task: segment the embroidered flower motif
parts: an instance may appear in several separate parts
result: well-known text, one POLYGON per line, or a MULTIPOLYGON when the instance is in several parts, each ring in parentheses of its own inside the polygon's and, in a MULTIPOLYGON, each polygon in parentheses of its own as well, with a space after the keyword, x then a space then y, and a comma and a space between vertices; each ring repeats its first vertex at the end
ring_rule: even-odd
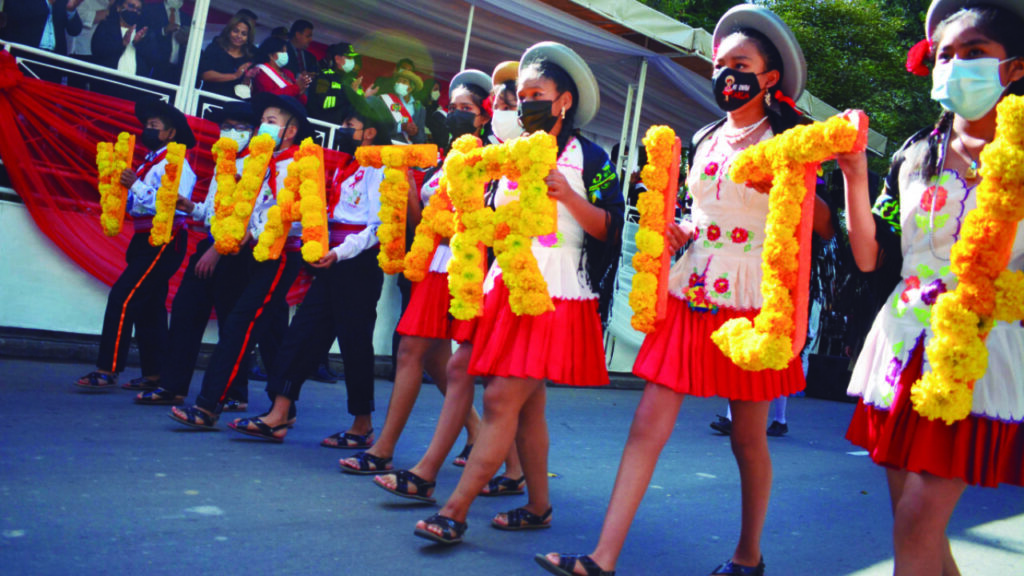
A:
POLYGON ((706 235, 707 239, 713 242, 718 240, 721 236, 721 230, 717 224, 711 224, 707 229, 707 233, 706 235))
POLYGON ((717 175, 719 168, 719 164, 716 162, 710 162, 704 166, 704 174, 710 177, 714 177, 717 175))
POLYGON ((747 242, 749 235, 748 231, 745 228, 737 227, 732 230, 731 235, 732 242, 739 244, 747 242))
POLYGON ((920 289, 920 279, 916 276, 911 276, 906 279, 905 283, 906 287, 900 296, 901 301, 908 304, 914 292, 920 289))
POLYGON ((541 246, 548 247, 553 247, 557 246, 560 242, 559 232, 554 232, 554 233, 542 236, 538 236, 537 239, 541 246))
POLYGON ((696 273, 692 273, 689 279, 688 287, 692 287, 700 285, 703 285, 702 277, 696 273))
POLYGON ((921 210, 932 211, 934 201, 934 211, 941 211, 945 205, 948 195, 947 191, 943 186, 935 185, 927 188, 922 196, 920 203, 921 210))
POLYGON ((941 278, 930 283, 923 289, 921 291, 921 300, 926 304, 930 306, 934 305, 939 295, 943 294, 947 291, 947 287, 941 278))
POLYGON ((713 287, 715 291, 719 294, 723 294, 728 292, 730 284, 727 278, 722 277, 715 280, 713 287))

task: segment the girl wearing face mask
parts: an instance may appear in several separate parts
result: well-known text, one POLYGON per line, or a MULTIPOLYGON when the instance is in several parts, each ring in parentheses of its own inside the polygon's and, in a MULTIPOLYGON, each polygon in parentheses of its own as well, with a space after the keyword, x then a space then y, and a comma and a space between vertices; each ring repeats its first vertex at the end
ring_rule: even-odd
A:
MULTIPOLYGON (((1021 377, 1024 354, 1024 331, 1019 323, 997 323, 987 337, 988 363, 986 375, 974 383, 971 415, 951 425, 916 413, 909 394, 928 367, 926 347, 934 335, 928 322, 938 295, 955 289, 959 280, 950 270, 951 251, 966 216, 977 205, 979 151, 995 137, 996 105, 1006 94, 1024 94, 1024 4, 1014 1, 934 0, 928 10, 926 32, 934 62, 932 96, 946 108, 936 126, 918 132, 896 153, 883 191, 872 208, 869 199, 864 154, 839 158, 845 175, 851 247, 859 269, 900 278, 876 320, 854 370, 848 392, 861 398, 846 437, 868 451, 875 462, 885 467, 894 515, 895 574, 959 575, 945 530, 958 500, 968 484, 994 487, 1001 483, 1024 486, 1024 381, 1021 377)), ((1008 268, 1019 271, 1024 263, 1024 229, 1019 225, 1008 268)))
MULTIPOLYGON (((413 284, 411 297, 396 331, 400 334, 394 389, 381 435, 370 449, 339 461, 343 472, 354 474, 372 474, 390 469, 395 446, 410 414, 420 390, 423 371, 427 371, 442 393, 448 389, 447 365, 451 356, 451 344, 458 322, 453 322, 448 313, 449 301, 447 266, 451 256, 451 250, 446 239, 436 248, 426 278, 413 284)), ((449 116, 449 129, 455 137, 483 130, 491 118, 482 105, 490 88, 490 77, 477 70, 465 70, 454 77, 448 91, 453 96, 449 116)), ((437 192, 444 171, 438 170, 428 174, 419 193, 412 192, 409 202, 408 225, 413 229, 420 222, 422 209, 437 192)), ((469 444, 473 444, 479 423, 479 417, 474 410, 459 419, 454 431, 457 436, 465 422, 469 444)), ((423 480, 417 493, 414 489, 408 490, 410 496, 429 497, 423 480)))
POLYGON ((221 32, 207 47, 203 52, 200 59, 198 76, 202 83, 201 87, 203 90, 230 97, 243 96, 246 91, 237 87, 242 86, 248 90, 246 74, 255 60, 255 50, 253 41, 254 27, 252 21, 237 14, 229 21, 221 32))
POLYGON ((294 97, 304 105, 307 99, 305 91, 309 83, 309 78, 304 76, 297 80, 293 73, 285 68, 288 64, 287 41, 276 37, 269 37, 260 47, 256 62, 258 63, 254 79, 254 88, 256 92, 264 92, 276 95, 294 97))
POLYGON ((498 142, 504 142, 512 140, 522 135, 523 129, 518 117, 518 99, 516 91, 516 80, 518 72, 518 61, 508 61, 500 64, 495 68, 492 78, 494 84, 491 95, 493 111, 491 123, 491 130, 493 135, 498 142))
MULTIPOLYGON (((625 202, 606 153, 573 130, 593 119, 599 107, 599 87, 586 61, 566 46, 546 41, 526 50, 519 62, 518 93, 524 132, 543 130, 557 138, 559 160, 545 180, 549 196, 557 203, 558 233, 532 239, 532 249, 555 309, 537 316, 516 316, 510 308, 501 268, 493 263, 484 283, 484 304, 473 341, 468 373, 487 377, 481 430, 457 489, 438 513, 416 524, 416 536, 444 544, 461 543, 470 505, 492 479, 514 443, 518 445, 529 494, 527 505, 493 517, 492 526, 505 530, 549 528, 552 518, 547 475, 548 436, 545 418, 546 380, 572 385, 607 385, 598 297, 608 288, 602 281, 615 276, 611 264, 617 261, 625 202)), ((515 185, 503 178, 498 185, 494 203, 500 207, 516 197, 515 185)))
MULTIPOLYGON (((464 466, 471 453, 481 421, 472 404, 475 392, 474 377, 467 372, 476 322, 448 321, 449 296, 446 269, 451 254, 446 242, 437 248, 427 279, 415 285, 412 300, 398 328, 403 335, 400 345, 399 366, 389 417, 395 412, 398 383, 404 373, 406 359, 401 351, 423 346, 423 334, 434 334, 433 338, 443 338, 443 347, 431 358, 447 363, 441 364, 443 381, 433 375, 436 383, 446 382, 445 402, 429 447, 419 462, 413 468, 375 477, 375 484, 395 495, 416 500, 432 502, 436 479, 463 426, 467 429, 467 444, 453 462, 456 466, 464 466), (428 318, 444 319, 444 328, 430 329, 428 318), (459 348, 453 356, 450 351, 450 339, 459 342, 459 348)), ((452 109, 466 113, 463 120, 452 123, 456 136, 486 128, 481 122, 487 92, 496 80, 500 86, 510 77, 514 85, 515 69, 509 77, 507 66, 499 65, 490 79, 481 71, 467 70, 458 75, 451 81, 452 109), (473 122, 466 121, 471 117, 477 119, 473 122)), ((492 479, 480 494, 491 496, 522 494, 525 482, 517 452, 512 448, 505 461, 505 473, 492 479)), ((423 190, 423 197, 431 197, 439 184, 440 172, 428 178, 423 190)), ((418 392, 422 360, 408 367, 418 392)), ((385 439, 384 434, 371 451, 375 453, 385 439)), ((355 461, 343 462, 341 466, 354 469, 355 461)), ((409 400, 405 413, 412 408, 409 400)))
MULTIPOLYGON (((738 543, 728 560, 713 570, 716 575, 762 576, 765 572, 759 543, 771 492, 772 467, 765 433, 770 400, 804 389, 804 378, 798 357, 785 370, 746 371, 734 365, 714 344, 709 336, 729 318, 755 317, 761 306, 762 249, 769 202, 768 194, 728 179, 729 166, 741 151, 797 124, 799 118, 788 103, 800 96, 807 76, 803 54, 790 29, 773 12, 756 5, 740 5, 725 13, 714 30, 715 59, 712 80, 715 97, 726 117, 697 132, 690 147, 693 167, 686 179, 692 199, 692 221, 667 224, 666 238, 670 251, 678 251, 689 239, 695 239, 670 270, 668 315, 645 340, 632 370, 647 382, 633 420, 597 545, 589 555, 551 553, 537 556, 538 563, 554 574, 610 575, 616 567, 629 530, 663 448, 674 427, 685 395, 728 398, 733 416, 731 442, 741 478, 742 523, 738 543)), ((828 208, 819 200, 821 224, 816 210, 816 232, 829 237, 828 208)))

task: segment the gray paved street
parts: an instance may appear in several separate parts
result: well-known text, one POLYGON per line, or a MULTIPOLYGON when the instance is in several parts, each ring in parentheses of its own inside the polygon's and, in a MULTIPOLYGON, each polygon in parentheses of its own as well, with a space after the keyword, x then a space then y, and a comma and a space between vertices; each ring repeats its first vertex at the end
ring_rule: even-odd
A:
MULTIPOLYGON (((551 530, 509 534, 488 527, 491 515, 522 504, 521 497, 478 499, 470 514, 466 544, 452 548, 436 547, 412 535, 414 522, 434 512, 434 507, 405 504, 375 487, 369 478, 340 474, 336 461, 347 452, 317 447, 320 438, 347 427, 344 384, 308 383, 299 406, 299 420, 283 445, 269 445, 229 432, 194 432, 167 419, 168 408, 133 406, 129 392, 89 395, 74 392, 70 381, 90 369, 83 365, 0 359, 4 398, 0 414, 0 574, 261 575, 313 574, 544 574, 531 559, 539 551, 589 551, 596 540, 639 391, 552 388, 548 394, 554 519, 551 530)), ((775 470, 774 495, 762 544, 769 575, 891 575, 890 517, 883 472, 842 438, 853 405, 795 397, 789 408, 790 436, 771 440, 775 470)), ((713 434, 707 424, 726 407, 720 399, 687 399, 620 560, 619 575, 672 574, 702 576, 730 555, 738 532, 739 498, 738 477, 726 437, 713 434)), ((964 575, 1024 576, 1024 489, 968 489, 953 518, 950 535, 964 575)), ((411 466, 429 442, 442 398, 427 385, 398 447, 396 466, 411 466)), ((436 495, 447 498, 461 469, 445 465, 436 495)), ((378 381, 375 425, 382 425, 391 383, 378 381)), ((253 382, 250 414, 263 412, 268 404, 259 382, 253 382)))

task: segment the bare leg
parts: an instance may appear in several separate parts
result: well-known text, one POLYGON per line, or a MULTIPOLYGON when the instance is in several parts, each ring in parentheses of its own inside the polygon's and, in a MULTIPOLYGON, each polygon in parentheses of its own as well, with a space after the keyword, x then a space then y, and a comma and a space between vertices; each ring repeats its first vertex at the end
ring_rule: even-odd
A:
MULTIPOLYGON (((516 446, 524 447, 521 456, 522 460, 521 464, 528 488, 528 502, 524 508, 539 516, 543 516, 551 506, 548 479, 549 436, 545 414, 546 398, 546 386, 540 385, 528 399, 520 412, 515 444, 510 451, 510 455, 517 452, 516 446)), ((507 515, 503 513, 495 517, 494 521, 507 526, 507 515)), ((506 466, 506 476, 510 475, 506 466)))
MULTIPOLYGON (((453 356, 451 349, 451 340, 437 340, 433 346, 428 350, 425 359, 425 368, 443 395, 447 394, 449 373, 448 366, 453 356)), ((480 424, 480 417, 475 408, 470 404, 469 412, 465 419, 464 426, 467 432, 467 444, 472 445, 478 433, 480 424)), ((457 376, 465 376, 464 371, 457 376)))
MULTIPOLYGON (((470 506, 483 487, 498 470, 513 444, 522 411, 539 387, 544 387, 543 381, 495 377, 487 386, 484 396, 484 418, 477 444, 457 487, 439 513, 458 521, 465 521, 470 506)), ((437 526, 428 526, 422 521, 417 524, 417 528, 431 530, 439 535, 443 535, 437 526)), ((531 402, 530 409, 535 411, 544 407, 539 402, 531 402)), ((532 415, 531 419, 543 416, 532 415)))
POLYGON ((772 466, 765 432, 770 401, 754 402, 730 401, 733 419, 732 433, 730 437, 732 449, 738 465, 741 479, 742 515, 740 538, 732 558, 734 563, 750 566, 758 566, 761 556, 760 541, 771 493, 772 475, 772 466))
POLYGON ((941 574, 945 576, 959 576, 960 572, 952 556, 946 529, 950 518, 959 499, 966 487, 966 483, 958 479, 946 479, 927 474, 900 471, 889 473, 890 490, 894 505, 894 535, 895 565, 894 576, 911 576, 941 574), (897 490, 892 490, 895 483, 897 490))
MULTIPOLYGON (((632 522, 649 484, 662 449, 672 433, 684 396, 662 386, 648 383, 635 413, 623 453, 610 501, 596 549, 590 556, 603 570, 614 570, 632 522)), ((554 563, 558 563, 558 554, 549 554, 548 558, 554 563)), ((583 569, 577 565, 578 571, 583 569)))
POLYGON ((373 446, 365 451, 383 459, 393 457, 395 446, 406 424, 417 399, 421 388, 424 358, 428 350, 432 350, 437 340, 404 335, 399 341, 398 360, 394 385, 385 420, 380 434, 373 446))

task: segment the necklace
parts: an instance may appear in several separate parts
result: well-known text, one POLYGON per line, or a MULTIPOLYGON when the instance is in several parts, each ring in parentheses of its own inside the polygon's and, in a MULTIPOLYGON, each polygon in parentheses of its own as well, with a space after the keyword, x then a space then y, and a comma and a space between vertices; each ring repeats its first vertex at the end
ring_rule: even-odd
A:
POLYGON ((761 126, 768 118, 766 115, 757 122, 746 127, 729 131, 723 127, 721 130, 724 138, 731 144, 736 144, 749 136, 761 126))
POLYGON ((957 138, 964 153, 970 161, 969 166, 964 175, 967 180, 972 180, 978 177, 979 163, 970 152, 962 136, 958 134, 957 138))

